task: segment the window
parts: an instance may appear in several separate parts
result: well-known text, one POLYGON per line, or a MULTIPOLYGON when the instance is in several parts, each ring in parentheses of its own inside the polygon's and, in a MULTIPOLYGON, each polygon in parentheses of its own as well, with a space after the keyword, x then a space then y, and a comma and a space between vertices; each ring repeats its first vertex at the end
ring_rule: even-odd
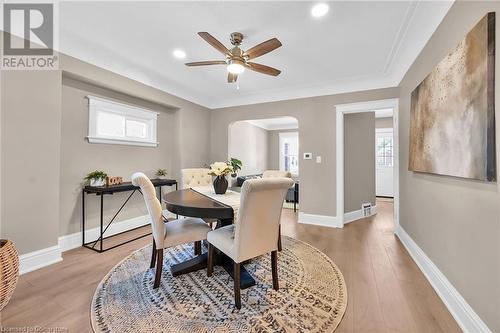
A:
POLYGON ((88 139, 90 143, 97 143, 118 144, 154 147, 158 146, 157 139, 157 117, 158 113, 132 106, 115 102, 92 96, 87 96, 89 103, 89 128, 88 139))
POLYGON ((376 129, 376 167, 393 167, 393 133, 392 129, 376 129))
POLYGON ((286 171, 290 171, 294 175, 298 175, 299 173, 298 165, 299 149, 298 132, 280 132, 279 135, 279 141, 280 149, 279 147, 280 161, 280 170, 286 171))

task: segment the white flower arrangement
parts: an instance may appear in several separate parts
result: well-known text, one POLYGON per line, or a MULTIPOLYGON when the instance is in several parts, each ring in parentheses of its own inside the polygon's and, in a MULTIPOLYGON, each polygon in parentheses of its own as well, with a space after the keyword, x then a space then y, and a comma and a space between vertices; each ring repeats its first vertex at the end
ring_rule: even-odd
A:
POLYGON ((233 173, 233 167, 229 165, 225 162, 216 162, 212 164, 211 163, 209 174, 213 176, 220 177, 222 177, 228 174, 233 173))

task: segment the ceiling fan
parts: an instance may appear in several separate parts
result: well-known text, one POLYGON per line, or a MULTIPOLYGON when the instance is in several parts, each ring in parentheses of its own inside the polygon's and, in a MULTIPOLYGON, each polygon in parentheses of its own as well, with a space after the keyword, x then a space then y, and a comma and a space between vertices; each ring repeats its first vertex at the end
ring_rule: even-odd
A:
POLYGON ((259 44, 245 51, 243 51, 240 47, 243 40, 243 34, 239 32, 235 32, 231 33, 230 38, 231 44, 235 46, 230 50, 227 48, 213 36, 207 32, 198 32, 198 35, 220 52, 225 55, 226 59, 219 61, 204 61, 187 63, 184 65, 191 66, 222 65, 227 65, 228 77, 228 82, 233 83, 237 81, 238 75, 244 72, 245 68, 264 74, 274 76, 278 76, 281 72, 280 70, 264 65, 248 61, 268 53, 282 46, 281 42, 277 38, 273 38, 259 44))

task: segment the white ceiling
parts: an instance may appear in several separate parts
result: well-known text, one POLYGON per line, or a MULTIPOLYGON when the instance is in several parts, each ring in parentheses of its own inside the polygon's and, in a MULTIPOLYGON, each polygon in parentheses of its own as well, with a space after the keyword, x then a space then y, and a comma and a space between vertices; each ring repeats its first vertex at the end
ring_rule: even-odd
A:
POLYGON ((402 1, 331 2, 329 14, 320 19, 313 19, 309 13, 313 2, 283 1, 268 2, 216 1, 190 2, 147 2, 133 1, 69 2, 59 3, 60 50, 65 53, 210 108, 322 95, 361 90, 397 86, 405 73, 451 6, 451 2, 433 1, 406 2, 402 1), (221 55, 197 35, 197 31, 207 31, 229 47, 229 34, 234 31, 241 31, 246 36, 241 48, 245 49, 275 36, 283 43, 282 47, 254 61, 281 69, 282 73, 278 78, 247 71, 239 77, 239 88, 226 82, 227 73, 224 66, 188 68, 183 63, 188 61, 223 60, 221 55), (172 57, 172 51, 177 48, 185 51, 188 58, 181 60, 172 57))
POLYGON ((298 129, 298 120, 293 117, 277 117, 275 118, 264 119, 252 120, 246 120, 245 122, 249 123, 255 126, 268 130, 275 130, 298 129))

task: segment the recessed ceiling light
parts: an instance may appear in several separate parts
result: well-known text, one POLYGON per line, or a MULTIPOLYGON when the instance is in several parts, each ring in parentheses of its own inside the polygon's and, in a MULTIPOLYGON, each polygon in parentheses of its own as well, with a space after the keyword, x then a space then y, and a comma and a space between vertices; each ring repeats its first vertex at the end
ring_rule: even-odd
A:
POLYGON ((179 59, 183 59, 186 58, 186 54, 183 50, 177 49, 173 51, 174 58, 175 57, 179 59))
POLYGON ((329 10, 329 5, 326 3, 317 3, 319 4, 314 5, 311 10, 311 15, 314 17, 318 18, 323 16, 327 14, 329 10))

